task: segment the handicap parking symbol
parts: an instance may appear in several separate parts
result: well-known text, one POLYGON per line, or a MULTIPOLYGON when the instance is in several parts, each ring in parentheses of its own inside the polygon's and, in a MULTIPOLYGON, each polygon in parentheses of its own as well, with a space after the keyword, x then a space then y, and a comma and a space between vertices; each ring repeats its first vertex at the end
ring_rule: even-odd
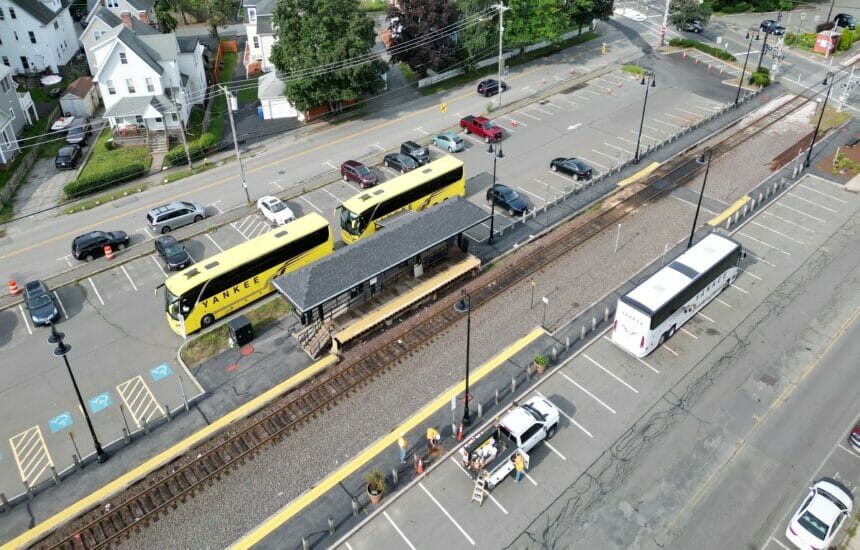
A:
POLYGON ((73 424, 73 420, 70 413, 67 411, 49 420, 49 428, 53 434, 55 433, 69 427, 73 424))
POLYGON ((165 363, 164 363, 154 368, 150 369, 150 374, 153 380, 157 381, 169 376, 173 373, 172 369, 165 363))
POLYGON ((105 392, 94 397, 88 400, 89 406, 93 413, 96 413, 112 405, 112 400, 109 393, 105 392))

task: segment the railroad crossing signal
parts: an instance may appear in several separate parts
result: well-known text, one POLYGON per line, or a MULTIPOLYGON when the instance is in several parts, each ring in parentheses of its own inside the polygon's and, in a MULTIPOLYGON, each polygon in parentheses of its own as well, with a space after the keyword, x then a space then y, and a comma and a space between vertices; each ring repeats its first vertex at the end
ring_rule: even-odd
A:
POLYGON ((446 113, 447 109, 447 104, 443 102, 443 103, 440 104, 439 108, 441 113, 446 113))

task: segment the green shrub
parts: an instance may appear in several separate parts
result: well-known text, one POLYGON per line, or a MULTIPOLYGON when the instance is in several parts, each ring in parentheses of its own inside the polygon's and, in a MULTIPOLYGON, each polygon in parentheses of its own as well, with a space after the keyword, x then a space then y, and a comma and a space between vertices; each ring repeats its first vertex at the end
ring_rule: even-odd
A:
POLYGON ((147 169, 142 163, 131 163, 124 165, 118 166, 110 170, 88 176, 82 177, 64 186, 64 191, 67 198, 71 199, 80 197, 97 192, 135 178, 140 176, 146 173, 147 169))
POLYGON ((852 46, 857 40, 860 36, 860 30, 856 30, 852 31, 848 29, 841 30, 841 37, 839 42, 837 46, 837 51, 845 51, 852 47, 852 46))
MULTIPOLYGON (((218 141, 212 133, 206 133, 199 138, 188 143, 189 154, 192 160, 197 160, 204 157, 207 154, 217 145, 218 141)), ((165 156, 165 163, 171 166, 181 165, 186 162, 186 156, 184 146, 180 145, 171 149, 165 156)))
POLYGON ((749 78, 749 83, 763 87, 769 86, 770 82, 770 78, 768 73, 763 71, 758 71, 751 74, 749 78))
POLYGON ((670 46, 679 47, 686 47, 696 49, 720 59, 730 61, 736 61, 736 58, 729 52, 721 48, 714 47, 692 39, 680 38, 673 38, 669 41, 670 46))
POLYGON ((790 33, 786 33, 784 44, 811 51, 814 45, 816 34, 812 33, 804 33, 798 34, 790 33))

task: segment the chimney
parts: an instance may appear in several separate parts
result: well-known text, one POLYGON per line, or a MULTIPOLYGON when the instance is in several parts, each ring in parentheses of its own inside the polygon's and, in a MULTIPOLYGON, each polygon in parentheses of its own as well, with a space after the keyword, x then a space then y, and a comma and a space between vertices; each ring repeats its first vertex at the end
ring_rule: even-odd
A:
POLYGON ((131 16, 129 12, 122 12, 120 16, 121 19, 123 24, 129 29, 133 29, 131 16))
POLYGON ((139 11, 138 16, 139 20, 145 24, 149 24, 150 23, 148 17, 148 15, 146 11, 139 11))

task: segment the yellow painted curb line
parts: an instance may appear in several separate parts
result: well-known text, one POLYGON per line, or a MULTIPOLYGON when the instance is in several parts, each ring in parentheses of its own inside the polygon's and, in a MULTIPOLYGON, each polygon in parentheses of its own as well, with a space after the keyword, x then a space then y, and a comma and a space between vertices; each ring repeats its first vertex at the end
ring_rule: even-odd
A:
MULTIPOLYGON (((311 503, 319 498, 388 447, 393 449, 401 431, 406 432, 416 427, 438 409, 446 405, 452 398, 465 391, 465 381, 461 381, 426 405, 398 427, 372 444, 358 455, 306 492, 295 499, 229 547, 231 549, 247 549, 261 541, 290 519, 300 512, 311 503)), ((494 370, 512 356, 546 333, 542 328, 537 327, 492 358, 471 374, 470 380, 474 382, 479 380, 494 370)))
POLYGON ((274 387, 176 444, 70 506, 3 545, 2 549, 21 548, 29 547, 58 528, 98 505, 143 478, 151 472, 171 462, 192 448, 227 428, 233 423, 258 411, 292 388, 315 376, 337 362, 336 356, 328 355, 307 368, 274 387))
POLYGON ((747 195, 746 195, 740 199, 739 199, 720 214, 707 222, 707 223, 713 227, 717 227, 725 221, 744 206, 751 198, 747 195))
POLYGON ((637 181, 642 178, 646 176, 652 172, 662 164, 656 162, 652 162, 649 166, 643 169, 629 177, 622 180, 617 183, 618 187, 622 188, 637 181))

